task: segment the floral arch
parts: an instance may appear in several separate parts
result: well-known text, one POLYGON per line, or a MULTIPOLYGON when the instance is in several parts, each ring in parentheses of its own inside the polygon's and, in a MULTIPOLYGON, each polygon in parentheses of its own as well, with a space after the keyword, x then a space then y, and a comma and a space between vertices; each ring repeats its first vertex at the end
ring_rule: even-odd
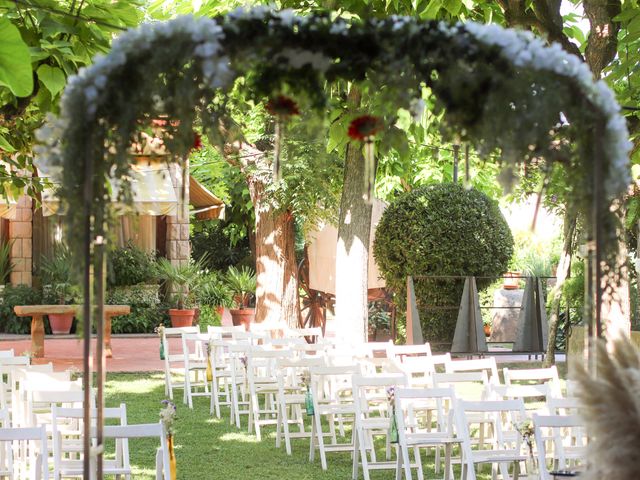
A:
MULTIPOLYGON (((362 22, 333 19, 328 15, 296 16, 289 11, 275 12, 260 7, 249 10, 240 9, 218 19, 183 17, 164 23, 147 24, 118 36, 109 55, 95 59, 94 64, 70 79, 63 97, 60 117, 51 119, 40 132, 39 164, 60 180, 62 200, 79 207, 69 209, 70 243, 83 250, 85 285, 89 284, 92 263, 97 280, 95 312, 97 332, 101 332, 101 279, 104 234, 108 215, 108 177, 126 178, 129 168, 128 149, 143 120, 163 115, 173 119, 169 148, 177 160, 185 155, 192 143, 194 122, 199 121, 212 138, 225 118, 225 98, 232 88, 243 88, 257 103, 284 93, 295 97, 301 107, 322 112, 326 102, 324 85, 333 82, 356 82, 380 100, 372 113, 392 122, 399 108, 413 110, 424 86, 429 87, 445 114, 446 127, 482 152, 502 151, 504 176, 510 177, 518 164, 535 162, 542 157, 565 164, 575 207, 585 214, 590 240, 594 244, 592 292, 597 317, 602 275, 612 284, 617 277, 617 217, 611 206, 629 185, 628 154, 630 147, 626 126, 612 93, 602 80, 595 82, 587 66, 556 44, 549 46, 529 33, 471 23, 455 24, 398 17, 362 22)), ((92 302, 89 288, 85 288, 84 321, 87 333, 92 302)))

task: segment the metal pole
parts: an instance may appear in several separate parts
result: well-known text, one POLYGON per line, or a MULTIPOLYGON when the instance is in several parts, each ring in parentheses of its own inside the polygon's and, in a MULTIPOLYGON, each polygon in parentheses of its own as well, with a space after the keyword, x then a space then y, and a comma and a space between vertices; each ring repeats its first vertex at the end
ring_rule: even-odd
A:
POLYGON ((464 185, 466 189, 471 188, 470 179, 470 164, 469 147, 468 143, 466 144, 465 145, 465 172, 464 185))
POLYGON ((587 278, 588 298, 586 303, 590 309, 588 318, 589 330, 589 343, 588 347, 589 367, 593 375, 597 374, 596 345, 596 340, 602 337, 602 321, 601 317, 602 307, 602 269, 601 265, 602 257, 602 243, 603 239, 602 222, 600 211, 605 208, 605 201, 602 188, 602 158, 603 152, 598 139, 603 138, 603 127, 602 122, 598 122, 593 133, 593 167, 592 178, 593 194, 591 206, 591 227, 589 247, 589 266, 587 278))
MULTIPOLYGON (((84 200, 83 214, 84 218, 83 233, 83 301, 82 314, 83 336, 83 399, 84 403, 83 428, 83 478, 92 478, 91 471, 91 380, 90 362, 91 350, 91 247, 92 240, 91 235, 91 225, 93 198, 93 167, 91 147, 88 147, 85 161, 83 194, 84 200)), ((88 145, 93 146, 92 141, 88 139, 88 145)))
POLYGON ((460 145, 458 144, 454 144, 453 147, 453 183, 457 183, 458 181, 458 171, 459 157, 460 145))
MULTIPOLYGON (((105 243, 102 230, 96 238, 94 248, 94 290, 95 298, 94 321, 97 333, 95 358, 96 364, 97 399, 96 403, 97 411, 96 427, 97 457, 97 480, 103 480, 104 448, 103 430, 104 424, 104 390, 106 367, 106 359, 104 347, 104 297, 105 255, 104 256, 105 243)), ((102 226, 101 220, 99 225, 102 226)))

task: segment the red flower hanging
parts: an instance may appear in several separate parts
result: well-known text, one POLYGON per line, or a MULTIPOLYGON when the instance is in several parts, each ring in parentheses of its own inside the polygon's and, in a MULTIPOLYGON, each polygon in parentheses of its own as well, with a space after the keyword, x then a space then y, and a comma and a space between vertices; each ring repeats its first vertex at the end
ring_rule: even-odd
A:
POLYGON ((286 117, 301 114, 295 101, 290 98, 283 95, 280 95, 275 98, 268 101, 266 105, 266 109, 270 114, 275 116, 286 117))
POLYGON ((349 137, 355 140, 365 140, 373 136, 383 128, 383 123, 380 117, 368 115, 364 115, 354 119, 350 124, 347 132, 349 137))
POLYGON ((199 150, 203 147, 202 140, 200 134, 196 133, 194 133, 194 139, 192 147, 193 150, 199 150))

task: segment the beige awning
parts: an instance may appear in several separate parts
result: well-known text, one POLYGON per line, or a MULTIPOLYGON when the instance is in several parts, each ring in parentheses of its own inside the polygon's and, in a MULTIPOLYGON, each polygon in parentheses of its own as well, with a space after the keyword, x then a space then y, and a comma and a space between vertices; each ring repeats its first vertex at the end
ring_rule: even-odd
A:
MULTIPOLYGON (((156 216, 167 215, 176 215, 178 203, 174 187, 173 187, 168 167, 161 162, 149 165, 132 165, 131 170, 131 185, 133 200, 133 206, 118 205, 118 210, 123 214, 133 213, 156 216)), ((45 188, 42 194, 42 201, 43 215, 48 216, 58 213, 60 203, 55 192, 55 187, 45 188)), ((118 196, 119 180, 112 180, 112 198, 115 202, 118 196)))
POLYGON ((224 219, 225 210, 225 206, 224 202, 212 193, 192 176, 190 176, 189 193, 190 199, 190 203, 193 208, 191 212, 199 220, 224 219))

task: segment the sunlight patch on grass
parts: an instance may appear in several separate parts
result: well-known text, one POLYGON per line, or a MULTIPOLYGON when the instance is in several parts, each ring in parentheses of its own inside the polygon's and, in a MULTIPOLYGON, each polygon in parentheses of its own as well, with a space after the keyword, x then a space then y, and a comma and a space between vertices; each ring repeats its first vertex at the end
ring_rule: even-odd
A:
POLYGON ((247 433, 233 432, 229 432, 220 436, 219 439, 222 441, 230 441, 246 443, 260 443, 255 436, 247 433))

